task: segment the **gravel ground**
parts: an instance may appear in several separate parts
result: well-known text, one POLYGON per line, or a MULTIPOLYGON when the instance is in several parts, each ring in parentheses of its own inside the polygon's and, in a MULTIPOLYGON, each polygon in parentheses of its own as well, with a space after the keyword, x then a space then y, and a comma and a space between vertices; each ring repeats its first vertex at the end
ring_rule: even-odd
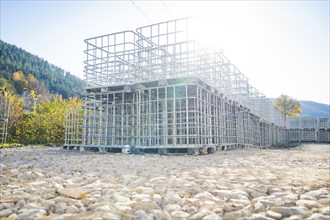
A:
POLYGON ((0 188, 0 219, 7 219, 125 219, 263 219, 330 219, 330 144, 303 144, 296 147, 279 149, 248 149, 217 152, 211 155, 195 156, 182 155, 164 156, 148 154, 144 155, 133 155, 108 153, 104 154, 90 151, 82 152, 52 147, 31 147, 0 149, 0 188), (72 189, 75 195, 65 194, 72 189), (83 198, 77 198, 76 193, 83 198))

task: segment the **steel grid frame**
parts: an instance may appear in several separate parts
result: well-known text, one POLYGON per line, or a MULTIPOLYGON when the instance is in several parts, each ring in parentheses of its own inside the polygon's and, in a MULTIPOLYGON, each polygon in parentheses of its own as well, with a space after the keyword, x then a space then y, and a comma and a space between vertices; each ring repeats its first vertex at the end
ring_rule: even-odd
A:
MULTIPOLYGON (((191 18, 184 18, 175 20, 158 23, 138 28, 134 31, 126 31, 90 38, 85 40, 87 47, 85 51, 86 57, 85 66, 86 88, 91 88, 101 86, 112 86, 123 85, 146 82, 156 80, 167 79, 191 76, 196 76, 228 97, 248 108, 256 115, 261 115, 265 107, 259 108, 259 92, 249 84, 248 78, 240 72, 238 68, 230 62, 220 49, 215 47, 209 48, 202 42, 189 35, 193 27, 190 26, 191 18)), ((276 111, 269 102, 268 104, 271 112, 276 111)), ((264 119, 273 122, 273 118, 269 117, 264 119)), ((276 120, 274 121, 277 125, 281 126, 276 120)))
POLYGON ((81 114, 68 113, 66 145, 70 146, 75 144, 79 145, 76 136, 81 131, 73 125, 77 121, 82 122, 81 146, 122 148, 126 146, 133 146, 137 148, 188 147, 214 145, 222 149, 229 147, 252 146, 266 147, 282 140, 283 118, 279 112, 273 108, 271 101, 250 84, 247 77, 239 71, 237 67, 230 62, 220 49, 215 47, 209 48, 204 43, 193 38, 190 34, 192 28, 190 18, 184 18, 150 25, 138 28, 134 31, 125 31, 91 38, 84 40, 87 44, 85 66, 86 91, 82 121, 75 118, 81 114), (171 100, 162 101, 162 96, 172 90, 175 95, 171 100), (183 98, 176 96, 179 90, 186 94, 183 98), (192 84, 197 88, 190 88, 192 84), (184 79, 184 84, 179 83, 184 79))
POLYGON ((5 96, 4 95, 0 95, 0 143, 6 143, 7 137, 7 131, 9 115, 10 103, 9 99, 5 96))

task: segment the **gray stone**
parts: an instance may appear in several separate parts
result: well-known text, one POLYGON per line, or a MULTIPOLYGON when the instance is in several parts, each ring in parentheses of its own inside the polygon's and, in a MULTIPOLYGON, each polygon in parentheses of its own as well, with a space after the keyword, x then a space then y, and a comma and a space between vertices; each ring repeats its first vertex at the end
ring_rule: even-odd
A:
POLYGON ((320 208, 319 211, 321 214, 326 215, 330 215, 330 206, 328 206, 326 207, 320 208))
POLYGON ((222 200, 226 200, 230 199, 231 193, 231 191, 229 190, 213 190, 212 193, 218 198, 222 200))
POLYGON ((212 214, 207 210, 203 209, 198 212, 189 217, 189 220, 197 220, 201 219, 206 216, 210 214, 212 214))
POLYGON ((318 200, 319 203, 327 206, 330 206, 330 197, 328 198, 323 198, 318 200))
POLYGON ((282 217, 283 216, 279 213, 269 210, 266 212, 266 215, 271 218, 277 219, 281 219, 282 217))
POLYGON ((324 195, 329 195, 329 192, 325 189, 320 189, 318 190, 310 191, 304 194, 306 195, 314 197, 318 199, 324 198, 321 196, 324 195))
POLYGON ((18 176, 20 177, 17 178, 27 180, 32 180, 33 179, 32 174, 30 171, 28 171, 24 173, 18 176))
POLYGON ((303 194, 304 195, 300 195, 299 199, 302 200, 316 200, 316 198, 312 196, 303 194))
POLYGON ((21 209, 21 208, 25 206, 26 203, 24 199, 20 200, 19 200, 16 205, 21 209))
POLYGON ((172 212, 171 213, 171 217, 175 219, 185 219, 189 217, 190 215, 189 213, 182 211, 174 211, 172 212))
POLYGON ((285 220, 303 220, 304 218, 302 216, 298 215, 292 215, 292 216, 282 219, 285 220))
POLYGON ((76 207, 72 205, 68 206, 67 206, 65 210, 66 213, 78 213, 79 211, 80 210, 76 207))
POLYGON ((152 200, 155 202, 159 205, 161 204, 162 200, 162 199, 161 195, 157 194, 155 194, 152 196, 152 200))
POLYGON ((319 213, 316 213, 312 214, 309 218, 308 216, 307 220, 329 220, 330 219, 329 216, 326 216, 319 213))
POLYGON ((201 193, 200 193, 194 196, 194 198, 201 200, 215 200, 214 196, 210 193, 206 191, 201 193))
POLYGON ((12 214, 12 210, 10 209, 5 209, 1 211, 0 212, 0 218, 7 217, 12 214))
POLYGON ((291 215, 290 211, 288 207, 280 207, 276 206, 278 207, 273 207, 272 206, 271 211, 277 212, 275 213, 280 213, 283 219, 284 218, 289 217, 291 215))
POLYGON ((247 192, 240 190, 235 190, 231 192, 231 198, 234 199, 247 199, 249 198, 249 194, 247 192))
POLYGON ((297 203, 296 204, 299 206, 304 206, 308 208, 309 209, 315 208, 319 208, 320 206, 320 205, 317 201, 309 200, 299 200, 295 202, 297 203))
POLYGON ((11 214, 9 217, 8 215, 8 219, 17 219, 17 216, 19 216, 15 213, 11 214))
POLYGON ((247 219, 249 220, 267 220, 271 219, 267 217, 263 214, 259 213, 255 214, 251 214, 253 215, 247 219))
POLYGON ((94 210, 97 211, 106 212, 111 211, 111 208, 107 205, 103 205, 98 207, 94 210))
POLYGON ((39 178, 43 178, 44 176, 41 172, 37 171, 32 171, 31 174, 32 178, 35 179, 39 178))
POLYGON ((237 211, 233 211, 235 212, 227 212, 223 215, 223 219, 229 219, 227 220, 232 219, 238 219, 243 217, 241 212, 237 211))
POLYGON ((166 205, 165 209, 170 213, 174 211, 181 210, 181 206, 177 204, 170 204, 166 205))
POLYGON ((290 207, 289 210, 292 216, 293 215, 299 215, 305 218, 306 218, 312 214, 307 208, 303 207, 290 207))
POLYGON ((255 213, 256 211, 257 213, 260 212, 264 212, 265 210, 265 208, 263 204, 259 202, 257 202, 254 206, 255 213))
POLYGON ((202 220, 222 220, 222 217, 218 214, 210 214, 212 215, 208 215, 202 218, 202 220))
POLYGON ((165 196, 164 200, 165 204, 176 204, 183 205, 184 203, 184 201, 179 195, 175 194, 169 194, 165 196))
POLYGON ((144 210, 139 210, 137 211, 133 214, 137 217, 134 219, 139 220, 153 220, 153 217, 145 212, 144 210))
POLYGON ((46 215, 47 214, 46 210, 42 209, 21 209, 18 213, 17 219, 20 220, 29 220, 39 218, 46 215))
POLYGON ((142 201, 144 202, 139 202, 134 206, 134 210, 145 210, 160 209, 159 205, 158 205, 153 201, 142 201))
POLYGON ((65 213, 65 209, 63 208, 55 208, 54 213, 60 215, 64 214, 65 213))
POLYGON ((263 197, 267 196, 267 194, 263 192, 256 190, 250 190, 249 193, 253 199, 263 196, 263 197))

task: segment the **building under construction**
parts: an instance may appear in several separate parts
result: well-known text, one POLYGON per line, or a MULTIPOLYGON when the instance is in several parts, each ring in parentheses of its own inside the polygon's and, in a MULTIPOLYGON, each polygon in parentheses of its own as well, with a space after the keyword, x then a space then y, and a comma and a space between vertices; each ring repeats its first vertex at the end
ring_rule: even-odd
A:
POLYGON ((266 147, 276 143, 288 141, 288 131, 283 128, 284 119, 278 110, 274 109, 271 101, 250 84, 246 76, 242 74, 236 66, 230 62, 220 49, 215 47, 209 48, 199 41, 191 37, 192 26, 192 19, 185 18, 150 25, 138 28, 134 31, 126 31, 96 37, 84 40, 87 45, 85 65, 86 85, 83 110, 76 112, 67 112, 65 148, 79 147, 81 151, 86 148, 94 148, 102 151, 119 149, 123 152, 157 151, 162 154, 174 152, 185 152, 189 154, 195 154, 211 152, 231 148, 251 146, 266 147))

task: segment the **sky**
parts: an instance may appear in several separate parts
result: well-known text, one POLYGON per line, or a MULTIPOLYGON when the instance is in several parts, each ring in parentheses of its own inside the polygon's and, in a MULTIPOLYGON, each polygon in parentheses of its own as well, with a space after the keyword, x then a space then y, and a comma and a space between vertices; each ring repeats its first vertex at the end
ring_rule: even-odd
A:
POLYGON ((0 39, 8 43, 13 44, 41 57, 83 79, 84 75, 85 46, 84 39, 101 35, 127 30, 134 30, 139 27, 159 22, 191 16, 198 17, 203 25, 199 26, 201 35, 205 40, 221 47, 225 55, 249 80, 250 84, 268 97, 275 98, 283 93, 299 100, 307 100, 330 104, 329 53, 329 1, 160 1, 57 1, 27 1, 0 0, 0 12, 1 16, 0 31, 0 39))

